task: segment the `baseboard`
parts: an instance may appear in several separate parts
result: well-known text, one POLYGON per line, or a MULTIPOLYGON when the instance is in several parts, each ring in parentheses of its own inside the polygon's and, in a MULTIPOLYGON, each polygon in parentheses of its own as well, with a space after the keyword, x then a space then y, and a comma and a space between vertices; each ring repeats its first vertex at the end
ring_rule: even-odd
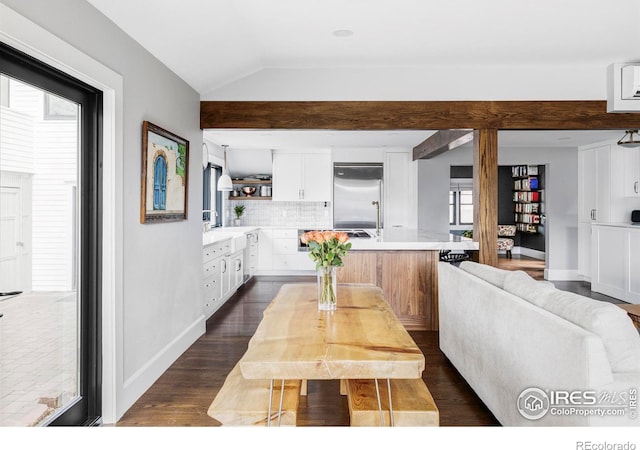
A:
POLYGON ((579 274, 577 270, 555 270, 545 269, 544 274, 544 279, 551 281, 583 281, 584 277, 579 274))
POLYGON ((543 260, 545 260, 545 252, 540 251, 524 247, 515 247, 514 250, 518 250, 519 251, 513 253, 519 253, 518 254, 536 259, 543 260))
POLYGON ((124 381, 119 403, 118 420, 157 380, 196 340, 206 332, 206 322, 204 316, 201 316, 165 347, 160 351, 146 364, 128 379, 124 381))
POLYGON ((318 273, 314 270, 261 270, 256 273, 256 276, 314 276, 318 273))

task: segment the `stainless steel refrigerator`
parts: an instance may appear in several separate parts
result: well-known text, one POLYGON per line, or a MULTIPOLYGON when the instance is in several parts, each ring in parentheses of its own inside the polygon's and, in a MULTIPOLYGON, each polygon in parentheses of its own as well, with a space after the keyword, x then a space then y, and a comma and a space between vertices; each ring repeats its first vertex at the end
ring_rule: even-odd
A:
POLYGON ((334 163, 333 215, 333 221, 334 229, 375 229, 379 210, 380 229, 383 229, 383 165, 378 163, 334 163))

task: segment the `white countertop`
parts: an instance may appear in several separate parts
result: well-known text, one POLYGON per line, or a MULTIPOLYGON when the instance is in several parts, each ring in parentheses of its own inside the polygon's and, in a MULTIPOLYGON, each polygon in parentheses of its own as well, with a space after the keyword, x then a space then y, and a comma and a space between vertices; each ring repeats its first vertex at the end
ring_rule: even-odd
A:
MULTIPOLYGON (((365 238, 351 238, 352 250, 478 250, 478 243, 468 238, 447 233, 436 233, 417 229, 395 228, 390 228, 382 231, 381 237, 365 238)), ((366 230, 368 231, 375 235, 375 230, 366 230)))
MULTIPOLYGON (((381 236, 369 238, 351 238, 352 250, 478 250, 478 243, 471 239, 456 235, 445 233, 435 233, 424 230, 400 228, 390 228, 382 231, 381 236)), ((250 227, 225 227, 215 228, 203 234, 203 247, 227 239, 237 241, 243 237, 246 233, 257 230, 262 227, 250 227)), ((375 236, 375 230, 367 230, 371 235, 375 236)))
POLYGON ((239 249, 243 247, 237 240, 244 239, 244 235, 252 231, 258 230, 258 227, 217 227, 203 233, 203 246, 209 245, 228 239, 232 239, 239 249))
POLYGON ((592 225, 601 226, 618 227, 625 228, 640 229, 640 223, 636 223, 634 224, 630 222, 612 223, 603 223, 595 222, 597 223, 592 223, 592 225))

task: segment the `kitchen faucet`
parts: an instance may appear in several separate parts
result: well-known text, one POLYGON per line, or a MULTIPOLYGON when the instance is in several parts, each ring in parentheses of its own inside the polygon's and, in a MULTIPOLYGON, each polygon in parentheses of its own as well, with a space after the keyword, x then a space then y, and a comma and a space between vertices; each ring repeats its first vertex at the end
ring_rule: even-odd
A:
POLYGON ((372 206, 373 204, 376 208, 376 236, 380 236, 380 206, 379 201, 372 201, 372 206))
POLYGON ((205 232, 209 231, 212 227, 211 221, 211 217, 214 217, 213 222, 213 227, 216 227, 217 225, 218 212, 215 210, 203 210, 203 217, 205 213, 209 213, 210 217, 208 221, 204 221, 203 224, 203 231, 205 232))

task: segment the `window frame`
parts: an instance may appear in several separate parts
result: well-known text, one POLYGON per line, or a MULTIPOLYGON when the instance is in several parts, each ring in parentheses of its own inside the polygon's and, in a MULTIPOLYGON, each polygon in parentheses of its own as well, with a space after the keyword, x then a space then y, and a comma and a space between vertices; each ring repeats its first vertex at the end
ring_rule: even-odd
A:
POLYGON ((460 178, 452 178, 450 182, 449 197, 449 204, 450 210, 453 205, 453 222, 450 221, 449 225, 454 229, 468 229, 468 227, 473 225, 473 212, 471 215, 471 222, 461 222, 462 215, 461 207, 470 205, 473 211, 473 196, 472 179, 460 178), (471 199, 470 203, 464 203, 461 201, 463 192, 466 196, 468 191, 471 199))
POLYGON ((217 186, 218 180, 222 174, 222 167, 216 164, 210 162, 204 170, 203 177, 203 222, 209 222, 211 227, 211 228, 220 227, 222 226, 222 192, 217 190, 217 186), (212 215, 212 211, 216 212, 215 220, 211 220, 212 215), (216 206, 212 209, 212 199, 216 206))

